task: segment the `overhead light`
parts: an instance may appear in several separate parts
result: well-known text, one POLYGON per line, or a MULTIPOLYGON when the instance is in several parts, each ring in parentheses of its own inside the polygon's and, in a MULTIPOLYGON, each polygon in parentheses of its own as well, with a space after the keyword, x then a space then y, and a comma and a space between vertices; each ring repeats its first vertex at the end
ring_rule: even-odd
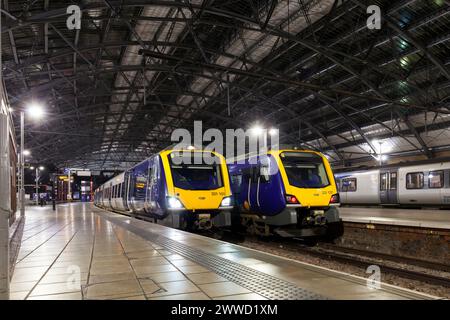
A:
POLYGON ((28 150, 24 150, 23 153, 24 156, 28 156, 32 153, 28 150))
POLYGON ((187 149, 190 150, 195 150, 195 147, 193 146, 188 146, 187 149))
POLYGON ((279 129, 273 128, 272 127, 269 131, 269 135, 273 136, 278 135, 279 135, 279 129))
POLYGON ((256 135, 260 135, 263 134, 264 130, 263 128, 257 125, 251 128, 251 130, 252 134, 256 135))
POLYGON ((13 108, 9 107, 8 110, 11 114, 14 110, 13 108))
POLYGON ((42 166, 40 166, 39 169, 40 170, 42 171, 46 169, 42 166))
POLYGON ((44 115, 44 110, 41 105, 34 103, 27 108, 27 110, 28 114, 32 117, 38 119, 43 117, 44 115))
POLYGON ((32 170, 36 169, 32 166, 29 168, 32 170))

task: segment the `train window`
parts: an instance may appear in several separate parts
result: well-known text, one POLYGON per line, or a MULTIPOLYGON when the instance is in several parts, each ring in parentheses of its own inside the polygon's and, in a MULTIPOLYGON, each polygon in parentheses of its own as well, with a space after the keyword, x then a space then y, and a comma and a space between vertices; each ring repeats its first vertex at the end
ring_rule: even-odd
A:
POLYGON ((424 186, 424 176, 423 172, 417 172, 415 173, 408 173, 406 176, 406 188, 409 189, 422 189, 424 186))
POLYGON ((428 184, 429 188, 441 188, 443 187, 444 177, 444 172, 442 171, 430 171, 428 177, 428 184))
POLYGON ((397 173, 395 172, 391 172, 390 174, 390 178, 389 189, 392 190, 396 190, 397 188, 397 173))
POLYGON ((282 152, 280 156, 290 185, 300 188, 322 188, 330 185, 330 183, 322 157, 314 153, 302 152, 282 152))
POLYGON ((380 191, 384 191, 388 189, 388 173, 381 173, 380 176, 380 191))
POLYGON ((355 178, 348 178, 342 180, 342 191, 345 192, 355 192, 357 189, 357 179, 355 178))
POLYGON ((240 188, 242 184, 242 174, 237 174, 235 175, 231 175, 230 178, 231 182, 231 186, 233 194, 237 194, 240 193, 240 188))

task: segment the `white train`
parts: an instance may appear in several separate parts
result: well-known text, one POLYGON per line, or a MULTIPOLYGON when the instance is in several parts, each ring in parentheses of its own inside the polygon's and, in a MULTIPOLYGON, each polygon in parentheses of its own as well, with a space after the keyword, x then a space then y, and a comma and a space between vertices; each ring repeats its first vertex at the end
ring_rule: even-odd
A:
POLYGON ((340 195, 341 204, 362 204, 395 205, 424 206, 430 205, 450 208, 450 160, 446 159, 439 162, 425 161, 407 164, 390 165, 380 168, 337 173, 335 175, 340 195))

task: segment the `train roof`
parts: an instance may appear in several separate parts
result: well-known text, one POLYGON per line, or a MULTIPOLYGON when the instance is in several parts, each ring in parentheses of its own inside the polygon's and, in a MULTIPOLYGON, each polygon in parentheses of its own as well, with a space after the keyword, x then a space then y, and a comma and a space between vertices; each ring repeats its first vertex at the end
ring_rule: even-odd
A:
POLYGON ((235 157, 227 158, 227 163, 230 164, 235 163, 241 160, 245 160, 250 158, 264 155, 269 154, 279 154, 283 152, 305 152, 318 154, 322 156, 324 156, 324 154, 320 152, 314 150, 308 149, 281 149, 277 150, 271 149, 273 150, 267 150, 266 152, 252 153, 248 153, 235 157))

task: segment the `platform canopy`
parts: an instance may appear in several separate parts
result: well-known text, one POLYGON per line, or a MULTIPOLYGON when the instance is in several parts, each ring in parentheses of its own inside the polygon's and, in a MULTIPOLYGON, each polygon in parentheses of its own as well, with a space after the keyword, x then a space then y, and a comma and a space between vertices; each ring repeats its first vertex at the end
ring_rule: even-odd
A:
POLYGON ((192 128, 193 120, 202 120, 204 128, 248 128, 257 123, 263 126, 280 128, 280 142, 324 151, 337 165, 372 160, 375 155, 432 157, 450 148, 450 5, 448 0, 245 0, 194 0, 190 1, 110 0, 67 1, 57 0, 4 0, 2 10, 2 39, 3 75, 12 109, 20 110, 33 100, 45 106, 46 116, 40 121, 26 121, 26 143, 36 161, 53 163, 59 166, 105 169, 125 168, 168 146, 173 128, 192 128), (82 13, 80 30, 67 29, 67 6, 78 3, 82 13), (378 5, 381 9, 381 30, 371 30, 367 27, 368 5, 378 5))

